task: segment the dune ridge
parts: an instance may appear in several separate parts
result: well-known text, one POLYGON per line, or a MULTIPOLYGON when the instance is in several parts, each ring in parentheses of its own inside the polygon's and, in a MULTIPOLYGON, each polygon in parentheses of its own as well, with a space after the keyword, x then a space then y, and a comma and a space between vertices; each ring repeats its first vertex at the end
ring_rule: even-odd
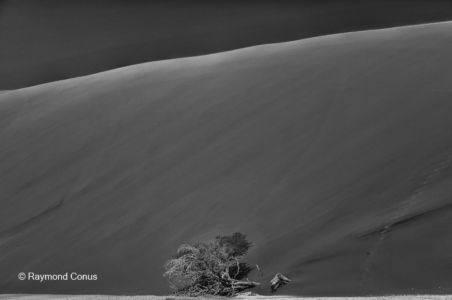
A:
POLYGON ((168 292, 166 282, 161 276, 163 263, 182 242, 193 242, 236 231, 246 232, 255 245, 248 258, 250 265, 258 264, 264 273, 250 276, 265 283, 278 271, 293 279, 283 294, 310 295, 335 295, 451 293, 450 241, 452 125, 450 121, 452 22, 434 24, 334 35, 279 44, 264 45, 224 53, 141 64, 87 76, 11 91, 0 95, 0 270, 2 293, 163 294, 168 292), (18 272, 53 273, 74 272, 99 274, 99 281, 32 282, 16 279, 18 272))
POLYGON ((362 0, 345 0, 340 3, 334 0, 278 0, 244 0, 240 1, 220 0, 213 1, 201 0, 180 0, 126 1, 86 0, 45 0, 38 2, 34 0, 2 0, 0 7, 0 89, 12 89, 90 74, 123 66, 149 61, 211 53, 272 42, 280 42, 333 33, 450 20, 452 16, 452 2, 441 0, 398 0, 384 1, 362 0))

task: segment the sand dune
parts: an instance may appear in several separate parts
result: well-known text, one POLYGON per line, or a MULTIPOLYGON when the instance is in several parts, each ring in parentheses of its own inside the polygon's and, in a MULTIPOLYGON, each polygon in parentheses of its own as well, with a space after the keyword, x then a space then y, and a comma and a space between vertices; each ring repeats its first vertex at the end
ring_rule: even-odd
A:
POLYGON ((452 293, 451 239, 452 103, 452 23, 434 24, 328 36, 285 43, 260 46, 211 55, 141 64, 98 74, 11 91, 0 96, 0 292, 5 293, 164 294, 168 292, 161 266, 179 244, 207 239, 219 234, 242 231, 255 243, 247 262, 261 266, 264 275, 252 274, 252 278, 266 282, 278 271, 294 280, 281 293, 304 295, 353 294, 452 293), (20 271, 40 273, 98 273, 99 281, 20 282, 16 277, 20 271))
POLYGON ((0 8, 0 89, 14 89, 103 71, 137 63, 218 52, 267 43, 280 42, 334 33, 452 20, 452 2, 445 0, 386 0, 382 1, 366 0, 276 0, 154 0, 150 1, 134 0, 125 1, 111 0, 1 0, 0 8))

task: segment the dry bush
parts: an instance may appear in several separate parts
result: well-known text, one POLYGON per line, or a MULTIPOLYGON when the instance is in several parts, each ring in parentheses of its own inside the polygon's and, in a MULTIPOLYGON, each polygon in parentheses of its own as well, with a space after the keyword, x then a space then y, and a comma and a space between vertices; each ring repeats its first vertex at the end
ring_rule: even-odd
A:
POLYGON ((241 280, 252 270, 247 264, 240 261, 246 254, 251 245, 244 234, 240 233, 235 233, 230 236, 218 236, 214 240, 194 245, 185 244, 180 246, 177 251, 175 256, 166 262, 164 275, 168 280, 171 288, 175 294, 191 296, 212 295, 232 296, 239 292, 259 285, 259 283, 241 280))

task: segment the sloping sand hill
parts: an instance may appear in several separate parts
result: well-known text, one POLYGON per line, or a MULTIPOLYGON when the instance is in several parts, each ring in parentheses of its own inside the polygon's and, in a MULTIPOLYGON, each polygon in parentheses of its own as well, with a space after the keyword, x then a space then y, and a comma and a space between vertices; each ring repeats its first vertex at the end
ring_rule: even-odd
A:
POLYGON ((1 293, 167 294, 167 284, 161 275, 163 263, 181 243, 198 241, 237 231, 246 233, 255 245, 248 258, 250 264, 258 264, 263 272, 251 274, 254 279, 266 282, 278 271, 294 280, 280 292, 300 295, 426 293, 452 293, 452 240, 451 236, 452 194, 452 22, 427 25, 334 35, 286 43, 260 46, 212 55, 148 63, 83 77, 8 92, 0 95, 0 288, 1 293), (99 275, 98 281, 51 281, 44 283, 17 280, 18 272, 53 273, 74 272, 99 275))
POLYGON ((267 43, 281 42, 335 33, 452 20, 452 2, 448 0, 289 0, 132 0, 125 1, 117 0, 1 0, 0 5, 0 89, 15 89, 98 72, 138 63, 219 52, 267 43))

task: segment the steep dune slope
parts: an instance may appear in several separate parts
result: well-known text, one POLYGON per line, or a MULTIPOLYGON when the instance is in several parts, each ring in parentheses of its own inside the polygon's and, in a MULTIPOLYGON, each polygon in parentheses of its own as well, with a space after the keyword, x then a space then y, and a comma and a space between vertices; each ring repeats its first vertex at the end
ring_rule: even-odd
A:
POLYGON ((294 280, 283 293, 299 294, 452 293, 451 240, 450 218, 452 211, 452 149, 450 112, 452 108, 452 22, 428 25, 335 35, 287 43, 261 46, 212 55, 150 63, 4 93, 0 97, 0 292, 127 293, 167 293, 166 281, 161 277, 163 264, 180 243, 208 239, 218 234, 242 231, 256 244, 247 261, 261 266, 264 276, 252 275, 265 282, 276 272, 282 272, 294 280), (20 271, 40 273, 98 273, 100 280, 92 282, 40 282, 20 281, 15 277, 20 271))

